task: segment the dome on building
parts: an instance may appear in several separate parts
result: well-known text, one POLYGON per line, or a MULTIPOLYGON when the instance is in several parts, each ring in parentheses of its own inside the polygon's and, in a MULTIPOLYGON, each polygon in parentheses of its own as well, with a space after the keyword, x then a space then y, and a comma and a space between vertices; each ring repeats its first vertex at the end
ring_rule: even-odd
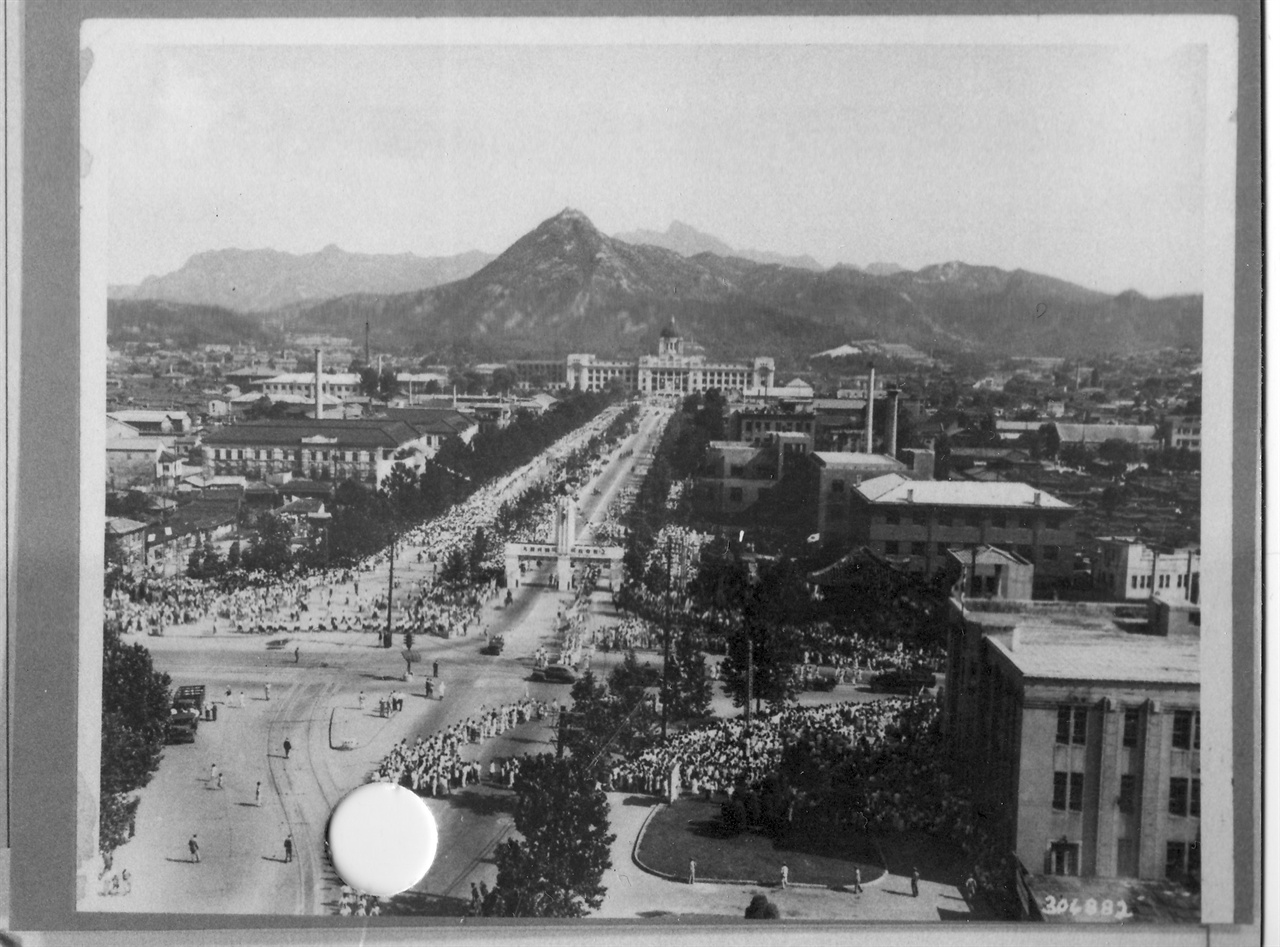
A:
POLYGON ((680 338, 680 334, 676 328, 674 318, 674 316, 669 323, 661 331, 660 337, 665 339, 672 338, 680 338))

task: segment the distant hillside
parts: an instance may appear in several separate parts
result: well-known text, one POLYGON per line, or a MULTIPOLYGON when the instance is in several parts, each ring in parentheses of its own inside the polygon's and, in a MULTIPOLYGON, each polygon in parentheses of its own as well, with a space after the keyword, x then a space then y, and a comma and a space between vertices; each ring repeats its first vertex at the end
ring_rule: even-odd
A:
POLYGON ((477 272, 456 282, 412 293, 354 296, 294 307, 275 316, 297 331, 325 331, 359 337, 366 317, 379 343, 423 352, 461 351, 498 356, 551 355, 559 357, 574 351, 629 354, 652 351, 661 327, 674 317, 686 336, 703 344, 711 358, 766 354, 799 358, 857 337, 907 343, 926 351, 937 347, 1029 355, 1066 355, 1138 350, 1166 346, 1200 346, 1201 296, 1183 296, 1152 300, 1131 292, 1114 297, 1043 275, 953 262, 879 276, 845 265, 822 272, 703 252, 690 256, 649 244, 636 245, 601 234, 584 214, 569 208, 538 226, 477 272))
POLYGON ((299 255, 269 249, 255 250, 224 249, 195 254, 176 272, 148 278, 137 286, 110 286, 111 298, 147 299, 217 306, 237 311, 258 312, 355 293, 391 294, 428 288, 469 276, 492 259, 492 255, 474 251, 450 257, 424 258, 413 254, 383 255, 349 253, 331 245, 316 253, 299 255))
POLYGON ((186 349, 208 344, 253 344, 259 346, 274 346, 281 343, 280 332, 265 327, 260 317, 234 312, 218 307, 203 305, 191 305, 162 301, 113 299, 108 301, 108 344, 115 346, 131 341, 161 342, 170 338, 176 347, 186 349))
POLYGON ((708 253, 728 257, 737 257, 758 263, 788 266, 818 271, 824 268, 809 255, 791 256, 765 251, 734 249, 721 239, 674 220, 664 232, 643 229, 614 235, 614 239, 635 245, 648 245, 668 249, 687 257, 708 253))

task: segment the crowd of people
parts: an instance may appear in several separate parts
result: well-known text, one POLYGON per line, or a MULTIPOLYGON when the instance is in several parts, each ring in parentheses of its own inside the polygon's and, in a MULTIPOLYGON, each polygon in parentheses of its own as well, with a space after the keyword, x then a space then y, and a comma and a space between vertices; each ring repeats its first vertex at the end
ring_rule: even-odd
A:
MULTIPOLYGON (((456 789, 481 783, 484 775, 480 760, 463 755, 465 748, 479 745, 529 721, 542 721, 551 711, 546 702, 527 698, 519 701, 481 709, 476 713, 427 737, 419 736, 411 743, 403 739, 383 758, 371 777, 371 781, 388 782, 406 786, 419 794, 437 797, 450 795, 456 789)), ((497 785, 512 786, 519 764, 519 757, 491 759, 488 765, 489 780, 497 785)))
MULTIPOLYGON (((125 576, 104 599, 106 620, 116 622, 123 633, 163 634, 166 628, 208 622, 212 634, 221 631, 268 634, 332 631, 376 631, 384 628, 388 590, 367 581, 368 575, 388 565, 390 550, 384 550, 348 568, 280 576, 263 572, 237 574, 234 586, 187 577, 125 576), (366 577, 362 594, 360 576, 366 577)), ((479 607, 497 592, 494 577, 502 567, 502 541, 528 541, 545 535, 553 515, 553 503, 547 500, 502 536, 495 528, 501 507, 538 482, 560 478, 569 446, 584 437, 600 451, 600 435, 613 424, 615 412, 607 411, 555 444, 544 456, 482 486, 445 513, 402 534, 397 544, 397 561, 439 564, 451 550, 466 548, 479 528, 494 536, 482 569, 488 576, 471 589, 455 594, 422 583, 407 598, 416 611, 403 615, 395 630, 399 633, 411 628, 442 635, 462 634, 475 625, 479 607)))

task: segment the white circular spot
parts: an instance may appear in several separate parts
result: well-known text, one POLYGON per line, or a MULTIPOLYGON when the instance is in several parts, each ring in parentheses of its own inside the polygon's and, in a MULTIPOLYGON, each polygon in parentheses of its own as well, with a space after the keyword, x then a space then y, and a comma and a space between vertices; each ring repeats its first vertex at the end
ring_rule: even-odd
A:
POLYGON ((379 896, 391 896, 410 888, 424 877, 435 857, 438 840, 436 823, 427 805, 410 789, 388 783, 370 783, 353 790, 335 808, 331 817, 328 835, 332 862, 339 875, 347 884, 361 892, 379 896))

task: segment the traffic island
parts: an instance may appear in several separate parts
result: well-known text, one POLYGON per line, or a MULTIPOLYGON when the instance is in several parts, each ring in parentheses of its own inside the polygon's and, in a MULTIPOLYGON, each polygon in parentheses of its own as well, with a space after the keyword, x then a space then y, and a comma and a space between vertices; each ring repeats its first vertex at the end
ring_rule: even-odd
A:
POLYGON ((647 821, 633 853, 639 867, 653 874, 684 882, 688 880, 690 859, 696 861, 696 882, 772 886, 780 883, 782 865, 788 866, 789 885, 844 889, 853 884, 855 867, 861 870, 862 885, 870 884, 885 875, 884 859, 875 840, 862 833, 805 832, 793 831, 776 840, 759 831, 749 830, 734 835, 726 830, 720 818, 720 803, 683 799, 669 805, 660 805, 647 821))

